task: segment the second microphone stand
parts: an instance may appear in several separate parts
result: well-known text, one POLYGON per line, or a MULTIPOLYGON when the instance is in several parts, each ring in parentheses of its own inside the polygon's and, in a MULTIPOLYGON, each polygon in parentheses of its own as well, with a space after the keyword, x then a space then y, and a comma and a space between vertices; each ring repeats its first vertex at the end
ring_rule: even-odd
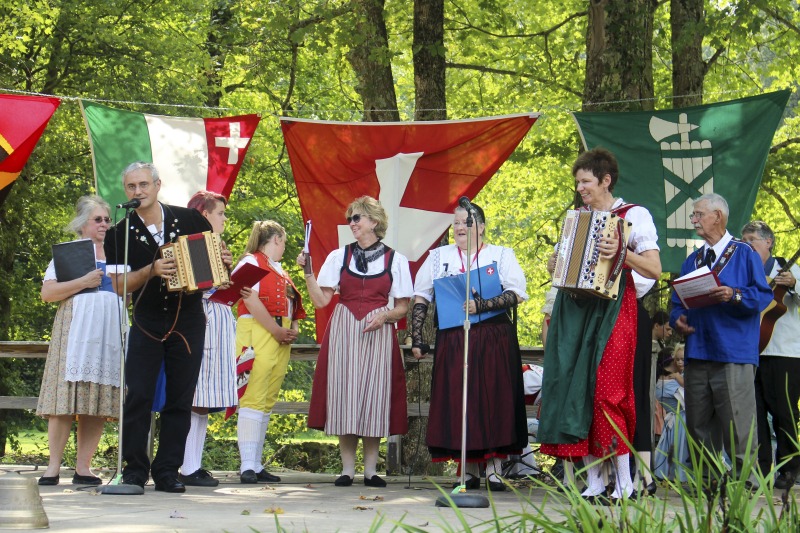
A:
POLYGON ((447 496, 440 496, 436 501, 436 507, 481 508, 489 508, 489 501, 485 496, 477 494, 468 494, 465 489, 466 477, 467 408, 468 398, 469 337, 471 323, 469 319, 469 310, 471 283, 470 281, 472 228, 474 221, 472 209, 467 209, 467 217, 466 221, 467 231, 467 261, 469 265, 466 269, 465 290, 465 311, 463 327, 464 333, 463 354, 462 409, 461 462, 461 471, 459 485, 454 493, 447 496))
POLYGON ((130 327, 127 305, 128 257, 129 235, 129 223, 130 213, 134 208, 126 208, 123 227, 125 231, 123 265, 123 311, 120 323, 121 334, 122 338, 120 360, 120 382, 119 415, 118 423, 119 429, 118 435, 117 474, 112 483, 105 486, 99 492, 103 494, 124 495, 139 495, 144 494, 144 489, 137 485, 121 483, 122 475, 123 416, 125 390, 125 360, 129 327, 130 327))

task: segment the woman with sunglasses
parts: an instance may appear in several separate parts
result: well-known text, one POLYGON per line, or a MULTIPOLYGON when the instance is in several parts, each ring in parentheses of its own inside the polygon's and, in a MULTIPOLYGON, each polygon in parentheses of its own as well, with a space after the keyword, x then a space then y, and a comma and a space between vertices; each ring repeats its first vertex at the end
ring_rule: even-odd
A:
POLYGON ((102 481, 91 472, 90 464, 103 432, 105 420, 116 418, 119 412, 120 355, 121 348, 120 325, 120 302, 105 271, 106 264, 103 242, 110 224, 109 205, 98 196, 83 196, 76 204, 76 215, 66 228, 83 239, 89 239, 93 242, 97 268, 76 279, 69 281, 58 281, 53 260, 47 267, 41 292, 43 302, 61 302, 56 313, 37 406, 37 414, 48 419, 49 463, 38 485, 57 485, 65 447, 71 431, 73 421, 77 418, 77 458, 72 484, 99 485, 102 481))
POLYGON ((345 213, 355 241, 330 253, 315 279, 311 267, 311 260, 301 253, 296 261, 305 268, 305 277, 311 299, 317 309, 327 306, 336 292, 340 296, 324 334, 314 378, 307 426, 338 436, 343 467, 342 474, 335 482, 335 486, 351 486, 354 480, 356 452, 359 438, 364 442, 364 485, 371 487, 386 487, 386 482, 376 474, 380 438, 407 433, 406 385, 401 355, 393 323, 406 315, 413 290, 407 258, 382 243, 388 226, 386 211, 374 198, 363 196, 352 202, 345 213), (394 306, 389 305, 390 298, 394 298, 394 306))

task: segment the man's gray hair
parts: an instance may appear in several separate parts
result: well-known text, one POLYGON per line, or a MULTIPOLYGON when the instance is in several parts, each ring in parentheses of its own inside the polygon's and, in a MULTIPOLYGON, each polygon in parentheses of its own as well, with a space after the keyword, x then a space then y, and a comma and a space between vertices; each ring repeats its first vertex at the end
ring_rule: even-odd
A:
POLYGON ((765 240, 768 239, 772 240, 769 249, 771 253, 775 245, 775 237, 774 233, 771 229, 765 222, 756 220, 748 223, 743 227, 741 233, 743 238, 745 234, 752 233, 756 234, 760 238, 765 240))
POLYGON ((153 179, 153 183, 160 180, 159 174, 154 164, 146 162, 141 161, 137 161, 128 165, 123 171, 121 176, 123 180, 130 173, 142 169, 146 169, 150 172, 153 179))
POLYGON ((727 201, 720 195, 715 193, 707 193, 693 200, 693 205, 696 205, 701 202, 705 202, 711 210, 720 210, 724 214, 726 221, 729 216, 729 209, 727 201))

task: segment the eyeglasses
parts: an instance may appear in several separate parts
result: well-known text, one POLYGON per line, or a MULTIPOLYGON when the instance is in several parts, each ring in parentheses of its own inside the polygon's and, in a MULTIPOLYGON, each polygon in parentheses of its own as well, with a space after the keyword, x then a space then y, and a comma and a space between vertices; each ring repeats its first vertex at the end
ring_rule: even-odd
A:
POLYGON ((362 215, 358 214, 354 214, 351 216, 346 217, 347 222, 348 224, 353 223, 358 223, 361 219, 362 215))
POLYGON ((108 216, 104 217, 100 216, 97 216, 92 219, 95 223, 99 224, 103 222, 107 223, 108 225, 111 221, 111 220, 108 216))
POLYGON ((759 241, 764 241, 767 239, 755 237, 742 237, 742 241, 749 243, 751 243, 759 241))
POLYGON ((131 183, 125 186, 126 190, 132 193, 136 192, 137 188, 144 192, 146 192, 156 181, 151 182, 149 181, 144 181, 137 184, 131 183))
MULTIPOLYGON (((693 213, 689 213, 688 217, 690 221, 693 219, 702 219, 705 215, 710 213, 704 212, 691 212, 693 213)), ((720 210, 714 210, 710 212, 718 211, 720 210)))

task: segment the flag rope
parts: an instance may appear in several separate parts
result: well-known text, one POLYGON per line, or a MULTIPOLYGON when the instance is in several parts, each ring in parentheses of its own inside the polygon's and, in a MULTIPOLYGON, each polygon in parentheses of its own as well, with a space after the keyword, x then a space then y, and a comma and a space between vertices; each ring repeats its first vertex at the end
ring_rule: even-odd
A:
MULTIPOLYGON (((59 95, 5 88, 0 87, 0 92, 34 96, 52 97, 71 102, 86 100, 106 104, 117 104, 147 106, 154 106, 179 109, 195 109, 244 113, 257 113, 263 116, 267 115, 279 119, 286 116, 263 110, 254 110, 250 108, 230 107, 221 107, 186 104, 172 104, 130 100, 101 99, 81 96, 59 95)), ((599 107, 620 104, 697 97, 697 93, 684 95, 662 96, 647 98, 581 103, 580 106, 595 106, 599 107)), ((341 108, 339 109, 314 109, 292 110, 295 115, 303 114, 312 115, 340 113, 349 113, 353 116, 363 113, 363 109, 341 108)), ((741 95, 741 97, 753 96, 766 93, 763 91, 753 94, 744 89, 737 89, 705 93, 701 96, 741 95)), ((540 111, 544 116, 545 110, 570 113, 581 110, 567 106, 559 105, 543 106, 540 111)), ((496 111, 502 114, 520 112, 527 113, 530 109, 518 110, 503 108, 503 111, 496 111)), ((374 109, 370 112, 400 112, 400 109, 374 109)), ((483 108, 472 108, 472 111, 489 112, 498 108, 483 108)), ((446 109, 426 109, 415 110, 418 111, 449 111, 446 109)), ((403 110, 407 113, 413 115, 414 111, 403 110)), ((707 104, 712 102, 703 102, 707 104)), ((542 116, 540 120, 546 117, 542 116)))

